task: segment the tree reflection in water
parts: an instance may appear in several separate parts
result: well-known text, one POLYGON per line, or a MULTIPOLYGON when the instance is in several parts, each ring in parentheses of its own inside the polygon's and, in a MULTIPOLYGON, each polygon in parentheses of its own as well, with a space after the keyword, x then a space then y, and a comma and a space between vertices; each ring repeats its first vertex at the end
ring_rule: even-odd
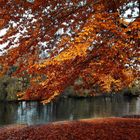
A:
POLYGON ((23 102, 15 103, 9 102, 11 103, 1 102, 0 105, 0 125, 11 124, 15 123, 32 124, 46 123, 54 121, 67 120, 73 120, 85 118, 92 118, 105 117, 118 116, 136 114, 140 114, 140 98, 131 98, 125 97, 121 95, 114 95, 110 97, 98 97, 82 99, 66 98, 68 99, 61 98, 57 100, 46 105, 41 104, 38 102, 23 102))

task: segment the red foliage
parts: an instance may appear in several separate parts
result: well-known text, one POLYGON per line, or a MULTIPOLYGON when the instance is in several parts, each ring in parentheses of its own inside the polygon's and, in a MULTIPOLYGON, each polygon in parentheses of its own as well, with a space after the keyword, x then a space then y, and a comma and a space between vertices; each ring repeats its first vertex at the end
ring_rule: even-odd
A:
POLYGON ((91 140, 95 139, 104 140, 120 140, 124 139, 131 140, 139 140, 140 131, 140 119, 120 118, 107 118, 103 119, 99 119, 83 120, 67 122, 52 123, 45 125, 23 127, 16 129, 16 127, 8 130, 7 128, 5 129, 0 128, 0 140, 4 140, 8 139, 13 140, 25 139, 32 140, 47 140, 45 139, 52 140, 87 140, 87 139, 91 140))
POLYGON ((42 100, 45 104, 61 93, 64 89, 70 85, 74 85, 77 90, 81 88, 91 89, 89 95, 93 95, 99 92, 104 92, 117 91, 130 85, 135 78, 139 76, 139 30, 140 26, 139 22, 139 18, 131 23, 127 23, 124 18, 121 17, 121 10, 128 0, 114 1, 115 0, 107 1, 98 0, 100 1, 87 0, 87 2, 77 0, 73 0, 70 2, 60 1, 62 2, 55 1, 37 0, 32 3, 16 0, 10 1, 1 1, 0 9, 0 13, 2 16, 0 20, 0 28, 6 27, 8 31, 0 40, 1 44, 7 43, 6 47, 2 49, 2 54, 0 57, 0 62, 3 68, 2 75, 12 66, 17 66, 18 68, 14 75, 22 76, 26 73, 31 75, 31 86, 25 93, 19 94, 20 99, 33 100, 42 100), (80 85, 75 85, 75 80, 80 78, 83 83, 80 85), (118 13, 118 9, 120 9, 118 13))

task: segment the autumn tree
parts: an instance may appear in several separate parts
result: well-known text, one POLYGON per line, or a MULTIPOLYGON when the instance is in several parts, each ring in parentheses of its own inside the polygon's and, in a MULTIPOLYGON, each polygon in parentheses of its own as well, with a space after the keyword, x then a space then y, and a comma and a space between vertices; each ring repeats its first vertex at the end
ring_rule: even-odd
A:
POLYGON ((26 74, 30 74, 30 83, 31 85, 25 92, 18 94, 19 99, 30 100, 42 100, 43 104, 50 101, 56 96, 62 93, 68 86, 73 85, 79 94, 83 94, 81 89, 86 89, 90 92, 87 93, 92 96, 101 92, 105 92, 118 91, 130 85, 134 79, 139 76, 139 41, 140 37, 139 10, 139 3, 137 0, 133 1, 127 0, 113 0, 109 1, 97 0, 75 0, 58 2, 57 0, 50 1, 42 0, 35 0, 35 2, 15 0, 12 1, 8 0, 0 0, 1 5, 0 6, 0 30, 4 32, 0 36, 1 52, 0 61, 2 69, 0 74, 4 74, 10 67, 15 66, 17 67, 16 71, 12 74, 15 76, 23 76, 26 74), (127 15, 126 11, 130 10, 132 12, 127 15), (80 79, 81 83, 80 84, 75 81, 80 79))

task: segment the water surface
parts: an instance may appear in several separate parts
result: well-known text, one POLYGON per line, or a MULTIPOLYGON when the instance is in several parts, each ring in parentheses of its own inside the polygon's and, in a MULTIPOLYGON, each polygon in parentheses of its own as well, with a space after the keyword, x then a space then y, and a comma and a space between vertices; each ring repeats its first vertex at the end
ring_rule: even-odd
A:
POLYGON ((118 116, 136 114, 140 114, 140 97, 135 98, 131 98, 125 97, 121 95, 114 95, 110 97, 98 97, 82 99, 66 98, 61 98, 57 100, 46 105, 44 105, 38 102, 20 102, 16 103, 8 102, 0 102, 0 125, 15 124, 30 124, 28 125, 34 124, 47 123, 55 121, 70 120, 74 120, 86 118, 93 118, 118 116))

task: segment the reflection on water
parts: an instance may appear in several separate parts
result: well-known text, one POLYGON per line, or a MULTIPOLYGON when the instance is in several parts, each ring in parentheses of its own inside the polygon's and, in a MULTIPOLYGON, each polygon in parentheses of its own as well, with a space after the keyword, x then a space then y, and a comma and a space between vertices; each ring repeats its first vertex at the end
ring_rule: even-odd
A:
POLYGON ((17 123, 33 124, 46 123, 54 121, 67 120, 74 120, 84 118, 93 118, 102 117, 119 116, 133 114, 140 114, 140 98, 132 98, 124 97, 120 95, 115 95, 111 97, 97 97, 85 99, 75 99, 71 98, 65 99, 61 98, 58 100, 47 105, 43 105, 37 102, 29 102, 9 103, 0 103, 0 125, 10 124, 17 123))

